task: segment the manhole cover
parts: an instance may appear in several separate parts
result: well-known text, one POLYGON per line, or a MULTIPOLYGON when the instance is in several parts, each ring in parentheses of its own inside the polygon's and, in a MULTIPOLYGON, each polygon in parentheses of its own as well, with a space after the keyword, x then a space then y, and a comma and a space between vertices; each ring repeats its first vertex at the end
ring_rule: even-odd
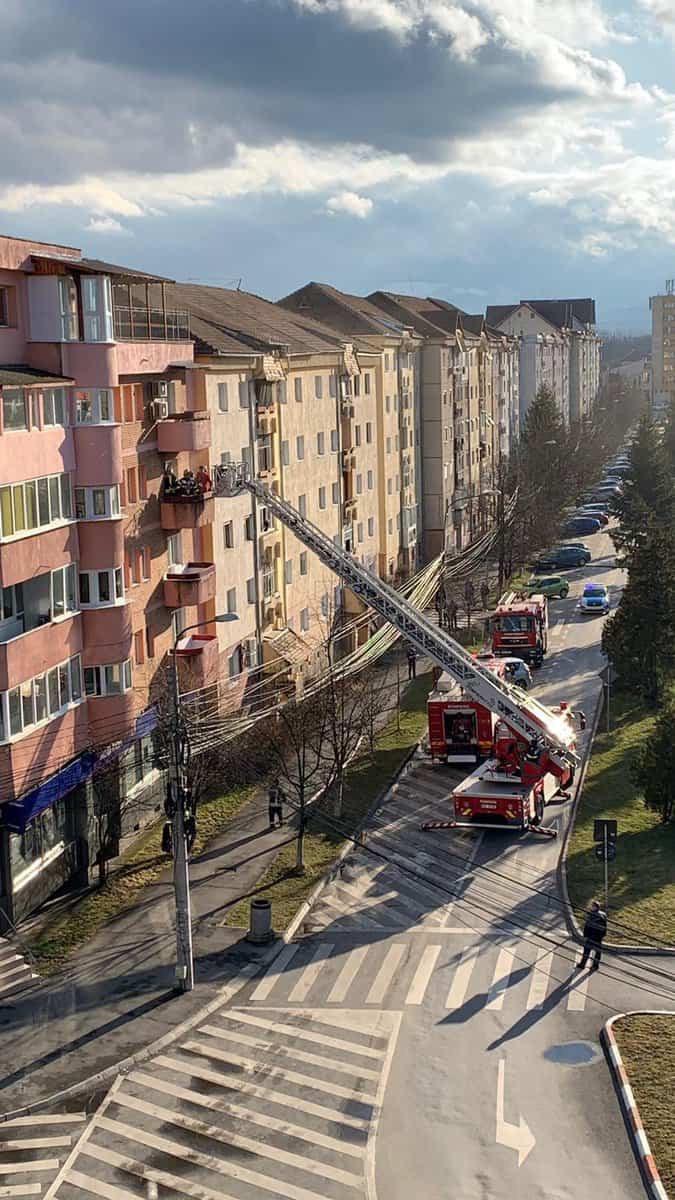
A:
POLYGON ((551 1047, 544 1052, 544 1057, 549 1061, 563 1065, 575 1066, 580 1065, 590 1065, 600 1060, 602 1056, 598 1046, 591 1042, 582 1041, 559 1044, 551 1047))

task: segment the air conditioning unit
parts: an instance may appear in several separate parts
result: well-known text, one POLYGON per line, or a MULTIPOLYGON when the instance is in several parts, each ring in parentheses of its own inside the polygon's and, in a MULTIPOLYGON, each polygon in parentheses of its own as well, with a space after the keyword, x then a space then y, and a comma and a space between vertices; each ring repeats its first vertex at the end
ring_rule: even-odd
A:
POLYGON ((165 380, 161 380, 157 381, 151 381, 148 385, 149 397, 154 400, 161 399, 168 400, 169 394, 169 383, 165 380))
POLYGON ((169 415, 169 404, 167 399, 153 399, 150 404, 150 411, 152 419, 155 421, 166 419, 169 415))

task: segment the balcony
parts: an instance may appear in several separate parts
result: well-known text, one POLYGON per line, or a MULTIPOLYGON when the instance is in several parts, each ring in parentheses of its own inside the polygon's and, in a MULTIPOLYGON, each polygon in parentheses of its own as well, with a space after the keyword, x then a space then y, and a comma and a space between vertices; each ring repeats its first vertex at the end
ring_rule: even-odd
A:
POLYGON ((215 598, 216 592, 216 564, 204 562, 189 562, 185 564, 176 565, 166 572, 163 585, 164 603, 168 608, 179 608, 199 605, 215 598))
POLYGON ((172 495, 161 499, 160 506, 161 525, 162 529, 170 531, 201 528, 212 523, 214 518, 214 500, 212 492, 198 495, 172 495))
POLYGON ((180 674, 181 688, 182 692, 196 690, 214 682, 218 675, 219 659, 219 648, 217 636, 193 633, 188 635, 179 641, 176 652, 180 674))
POLYGON ((188 342, 190 338, 190 329, 189 314, 187 310, 174 310, 140 304, 118 304, 113 301, 113 327, 115 341, 167 341, 188 342))
POLYGON ((211 436, 210 417, 208 412, 187 412, 170 416, 159 421, 157 427, 158 451, 162 454, 174 455, 183 452, 199 452, 207 450, 210 445, 211 436))
POLYGON ((349 523, 357 519, 357 500, 353 497, 345 500, 344 505, 344 511, 345 521, 349 523))
POLYGON ((84 647, 83 666, 101 665, 114 661, 126 661, 131 653, 133 639, 130 601, 85 608, 81 611, 82 637, 84 647))

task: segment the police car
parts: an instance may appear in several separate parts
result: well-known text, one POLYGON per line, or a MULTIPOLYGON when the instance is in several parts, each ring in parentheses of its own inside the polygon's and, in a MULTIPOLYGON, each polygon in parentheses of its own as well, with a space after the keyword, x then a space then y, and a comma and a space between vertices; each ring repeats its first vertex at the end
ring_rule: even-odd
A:
POLYGON ((606 615, 610 610, 610 606, 608 589, 605 585, 593 583, 586 584, 578 607, 581 612, 585 614, 596 615, 606 615))

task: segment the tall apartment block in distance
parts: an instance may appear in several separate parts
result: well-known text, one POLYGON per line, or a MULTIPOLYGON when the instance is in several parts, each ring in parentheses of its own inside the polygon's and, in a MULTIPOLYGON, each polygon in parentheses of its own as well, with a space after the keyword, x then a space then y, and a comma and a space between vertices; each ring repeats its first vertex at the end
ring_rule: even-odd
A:
MULTIPOLYGON (((162 476, 167 459, 179 474, 199 466, 211 440, 205 393, 195 372, 187 311, 167 305, 165 280, 84 257, 78 249, 1 237, 0 254, 0 905, 15 921, 67 881, 86 880, 102 845, 106 854, 114 853, 121 837, 160 807, 153 738, 153 694, 166 686, 166 656, 183 624, 210 618, 215 609, 211 497, 162 499, 162 476)), ((178 649, 186 669, 184 686, 200 686, 218 666, 217 641, 208 625, 178 649)))
POLYGON ((662 416, 675 399, 675 280, 667 280, 665 293, 650 298, 650 309, 652 317, 652 365, 651 402, 653 411, 656 416, 662 416))

